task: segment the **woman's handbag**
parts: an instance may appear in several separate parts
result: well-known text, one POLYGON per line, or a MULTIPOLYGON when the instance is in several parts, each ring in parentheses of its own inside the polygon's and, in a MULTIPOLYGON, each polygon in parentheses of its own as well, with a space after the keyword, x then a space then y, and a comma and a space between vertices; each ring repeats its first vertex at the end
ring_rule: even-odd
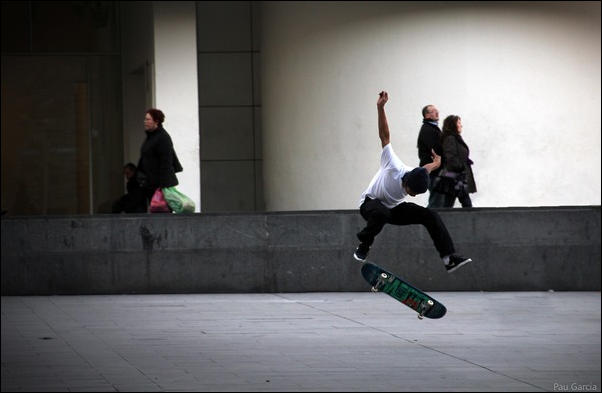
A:
POLYGON ((180 192, 174 187, 167 187, 162 189, 163 190, 163 194, 169 206, 174 212, 178 214, 185 213, 194 213, 195 209, 195 203, 187 196, 180 192))
POLYGON ((167 202, 161 189, 157 188, 151 200, 150 205, 150 213, 171 213, 171 210, 167 202))
POLYGON ((445 168, 442 168, 437 176, 434 177, 432 186, 432 190, 439 193, 450 195, 457 195, 457 183, 462 181, 462 174, 457 172, 450 171, 445 168))

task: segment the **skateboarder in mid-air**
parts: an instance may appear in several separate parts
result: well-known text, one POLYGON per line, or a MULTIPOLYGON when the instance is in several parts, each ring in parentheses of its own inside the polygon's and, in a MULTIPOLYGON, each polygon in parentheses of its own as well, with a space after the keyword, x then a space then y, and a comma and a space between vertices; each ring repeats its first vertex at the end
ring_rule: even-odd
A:
POLYGON ((380 168, 361 197, 360 204, 360 213, 367 222, 366 227, 356 235, 361 241, 354 254, 355 259, 364 262, 376 235, 382 230, 385 224, 402 225, 421 224, 427 229, 449 274, 472 260, 456 254, 452 240, 444 224, 438 214, 434 211, 410 202, 402 202, 407 195, 414 196, 423 193, 427 190, 429 182, 429 173, 439 167, 442 159, 432 150, 433 162, 417 168, 408 167, 397 157, 390 142, 390 134, 384 107, 388 100, 388 92, 382 91, 379 95, 377 102, 379 136, 381 140, 383 149, 381 155, 380 168))

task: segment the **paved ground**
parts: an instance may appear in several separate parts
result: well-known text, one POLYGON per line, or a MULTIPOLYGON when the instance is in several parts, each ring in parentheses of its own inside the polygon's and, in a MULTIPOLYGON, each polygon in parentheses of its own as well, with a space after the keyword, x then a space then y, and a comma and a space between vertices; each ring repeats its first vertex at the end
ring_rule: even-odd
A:
POLYGON ((601 391, 601 324, 599 292, 506 292, 502 293, 438 292, 432 294, 448 307, 448 314, 441 320, 418 320, 413 312, 386 295, 368 293, 349 293, 98 296, 2 297, 2 391, 376 391, 601 391))

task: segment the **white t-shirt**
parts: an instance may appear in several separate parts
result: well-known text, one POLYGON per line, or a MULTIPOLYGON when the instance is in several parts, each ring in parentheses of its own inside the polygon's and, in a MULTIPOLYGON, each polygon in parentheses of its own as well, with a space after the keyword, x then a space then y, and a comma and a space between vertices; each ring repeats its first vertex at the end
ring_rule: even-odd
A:
POLYGON ((393 208, 401 203, 407 194, 405 190, 402 186, 402 178, 408 172, 415 169, 404 164, 397 156, 393 150, 392 146, 389 142, 382 150, 381 157, 380 169, 372 179, 368 187, 361 196, 360 203, 360 207, 363 203, 366 196, 372 199, 377 199, 388 208, 393 208))

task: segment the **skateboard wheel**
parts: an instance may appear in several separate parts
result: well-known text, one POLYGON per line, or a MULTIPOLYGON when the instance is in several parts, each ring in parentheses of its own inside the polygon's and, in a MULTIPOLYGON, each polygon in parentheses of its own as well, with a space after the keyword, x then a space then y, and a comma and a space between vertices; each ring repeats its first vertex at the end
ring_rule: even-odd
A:
POLYGON ((416 316, 418 317, 418 319, 422 320, 423 318, 423 316, 421 315, 416 316))
POLYGON ((377 288, 373 286, 372 288, 371 286, 371 291, 374 292, 378 292, 378 289, 377 288))
POLYGON ((388 276, 386 273, 381 273, 381 277, 385 279, 389 277, 388 276))
POLYGON ((432 307, 434 304, 435 303, 431 300, 428 300, 427 304, 432 307))

